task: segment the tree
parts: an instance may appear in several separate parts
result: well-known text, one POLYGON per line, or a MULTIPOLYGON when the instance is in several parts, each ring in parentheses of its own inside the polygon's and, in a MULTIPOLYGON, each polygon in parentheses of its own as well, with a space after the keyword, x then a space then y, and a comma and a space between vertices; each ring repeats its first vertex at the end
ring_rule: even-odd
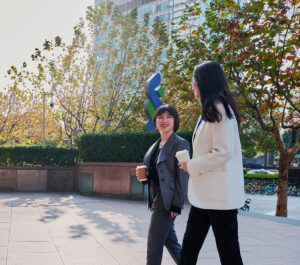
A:
MULTIPOLYGON (((0 93, 0 144, 38 144, 42 142, 43 133, 42 132, 43 126, 42 119, 43 115, 42 112, 43 108, 42 103, 43 102, 42 95, 39 91, 35 90, 31 83, 31 78, 32 74, 27 70, 26 63, 25 63, 19 68, 13 66, 6 72, 10 82, 0 93)), ((52 121, 47 123, 46 130, 47 140, 52 142, 57 140, 57 134, 55 133, 59 127, 57 122, 52 121)), ((46 122, 52 118, 52 114, 49 110, 46 104, 46 112, 48 115, 46 122)))
MULTIPOLYGON (((285 147, 288 148, 289 144, 291 140, 292 135, 291 131, 288 131, 288 130, 284 132, 282 136, 283 142, 285 147)), ((296 134, 296 137, 299 137, 300 133, 299 129, 296 134)))
POLYGON ((53 92, 59 105, 55 109, 56 117, 62 122, 65 132, 72 144, 79 133, 96 132, 109 132, 127 130, 143 130, 144 116, 143 110, 144 90, 144 84, 148 77, 155 72, 159 63, 159 57, 167 40, 164 36, 167 28, 158 21, 154 21, 152 29, 149 25, 149 16, 145 16, 142 21, 138 21, 136 9, 128 14, 123 14, 109 2, 100 3, 98 8, 88 7, 86 19, 82 19, 74 28, 74 37, 71 45, 64 44, 61 38, 57 37, 51 41, 45 41, 43 49, 37 49, 32 58, 37 62, 39 66, 34 78, 36 86, 53 92))
POLYGON ((267 0, 233 1, 211 0, 205 11, 205 19, 202 25, 193 30, 183 38, 182 37, 189 29, 187 18, 191 16, 197 16, 203 13, 200 5, 196 4, 188 8, 181 22, 181 29, 175 32, 172 38, 175 46, 170 51, 170 57, 168 62, 165 66, 169 84, 173 84, 182 95, 187 95, 186 84, 191 78, 193 68, 199 61, 210 60, 218 61, 224 68, 232 88, 236 90, 241 112, 245 118, 251 116, 258 122, 262 130, 273 135, 279 154, 278 197, 276 211, 276 216, 287 216, 287 196, 288 168, 292 159, 299 149, 300 145, 300 137, 297 138, 296 133, 300 127, 300 100, 299 85, 300 81, 298 52, 299 48, 299 3, 294 0, 283 0, 277 1, 267 0), (288 147, 284 146, 280 132, 288 129, 292 135, 288 147))
POLYGON ((7 72, 7 76, 10 80, 10 84, 9 84, 0 91, 0 144, 17 143, 21 142, 27 139, 24 133, 26 129, 24 125, 28 120, 32 112, 32 104, 31 102, 34 96, 31 92, 24 89, 25 81, 28 76, 28 72, 26 70, 26 63, 24 63, 20 69, 16 68, 15 66, 11 66, 7 72))
POLYGON ((248 119, 242 123, 242 128, 240 136, 242 145, 243 155, 244 158, 251 158, 257 155, 258 154, 269 153, 273 153, 277 150, 276 148, 276 144, 273 136, 269 133, 262 130, 261 129, 258 123, 255 119, 251 118, 248 119))

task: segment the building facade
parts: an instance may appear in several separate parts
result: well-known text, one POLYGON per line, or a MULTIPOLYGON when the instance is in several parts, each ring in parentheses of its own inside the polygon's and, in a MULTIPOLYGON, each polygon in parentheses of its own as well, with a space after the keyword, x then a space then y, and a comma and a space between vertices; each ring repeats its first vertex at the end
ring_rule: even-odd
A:
MULTIPOLYGON (((127 13, 136 8, 138 11, 138 16, 141 20, 145 14, 149 14, 150 18, 150 25, 156 17, 159 20, 167 25, 169 30, 171 29, 171 24, 173 21, 176 26, 179 23, 187 4, 191 4, 198 0, 113 0, 114 4, 118 6, 123 11, 127 13)), ((200 22, 200 18, 194 17, 189 19, 190 27, 197 26, 200 22)), ((95 0, 96 7, 100 2, 102 2, 105 0, 95 0)))

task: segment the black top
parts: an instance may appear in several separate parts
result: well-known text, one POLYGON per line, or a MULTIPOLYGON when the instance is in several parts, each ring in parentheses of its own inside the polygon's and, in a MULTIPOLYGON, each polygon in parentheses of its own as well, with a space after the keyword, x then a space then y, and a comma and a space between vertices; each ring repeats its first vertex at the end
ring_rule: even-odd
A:
POLYGON ((156 166, 157 164, 158 159, 160 151, 159 147, 159 143, 158 143, 153 153, 150 161, 149 178, 148 184, 149 186, 149 198, 148 196, 149 202, 149 207, 151 208, 153 202, 155 197, 157 196, 159 189, 159 178, 156 166))
POLYGON ((150 165, 150 180, 156 182, 156 183, 159 187, 159 178, 156 166, 157 164, 158 159, 160 151, 159 147, 159 143, 156 147, 155 152, 154 150, 153 154, 151 158, 150 165))

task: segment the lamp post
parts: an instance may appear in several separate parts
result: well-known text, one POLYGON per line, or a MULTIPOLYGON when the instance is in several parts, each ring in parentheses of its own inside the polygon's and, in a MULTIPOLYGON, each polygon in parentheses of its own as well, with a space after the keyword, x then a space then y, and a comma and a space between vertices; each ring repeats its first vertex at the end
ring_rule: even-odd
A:
POLYGON ((47 93, 43 91, 43 145, 45 145, 45 107, 46 95, 51 95, 50 107, 53 107, 54 105, 53 97, 53 93, 47 93))

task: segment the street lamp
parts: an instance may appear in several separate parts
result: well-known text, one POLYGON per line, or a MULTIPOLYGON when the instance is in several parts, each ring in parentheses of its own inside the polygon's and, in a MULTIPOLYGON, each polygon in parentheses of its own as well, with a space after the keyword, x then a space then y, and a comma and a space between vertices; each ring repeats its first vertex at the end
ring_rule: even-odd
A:
POLYGON ((53 94, 54 93, 47 93, 43 91, 43 145, 45 145, 45 101, 46 95, 51 95, 50 107, 54 107, 53 94))

